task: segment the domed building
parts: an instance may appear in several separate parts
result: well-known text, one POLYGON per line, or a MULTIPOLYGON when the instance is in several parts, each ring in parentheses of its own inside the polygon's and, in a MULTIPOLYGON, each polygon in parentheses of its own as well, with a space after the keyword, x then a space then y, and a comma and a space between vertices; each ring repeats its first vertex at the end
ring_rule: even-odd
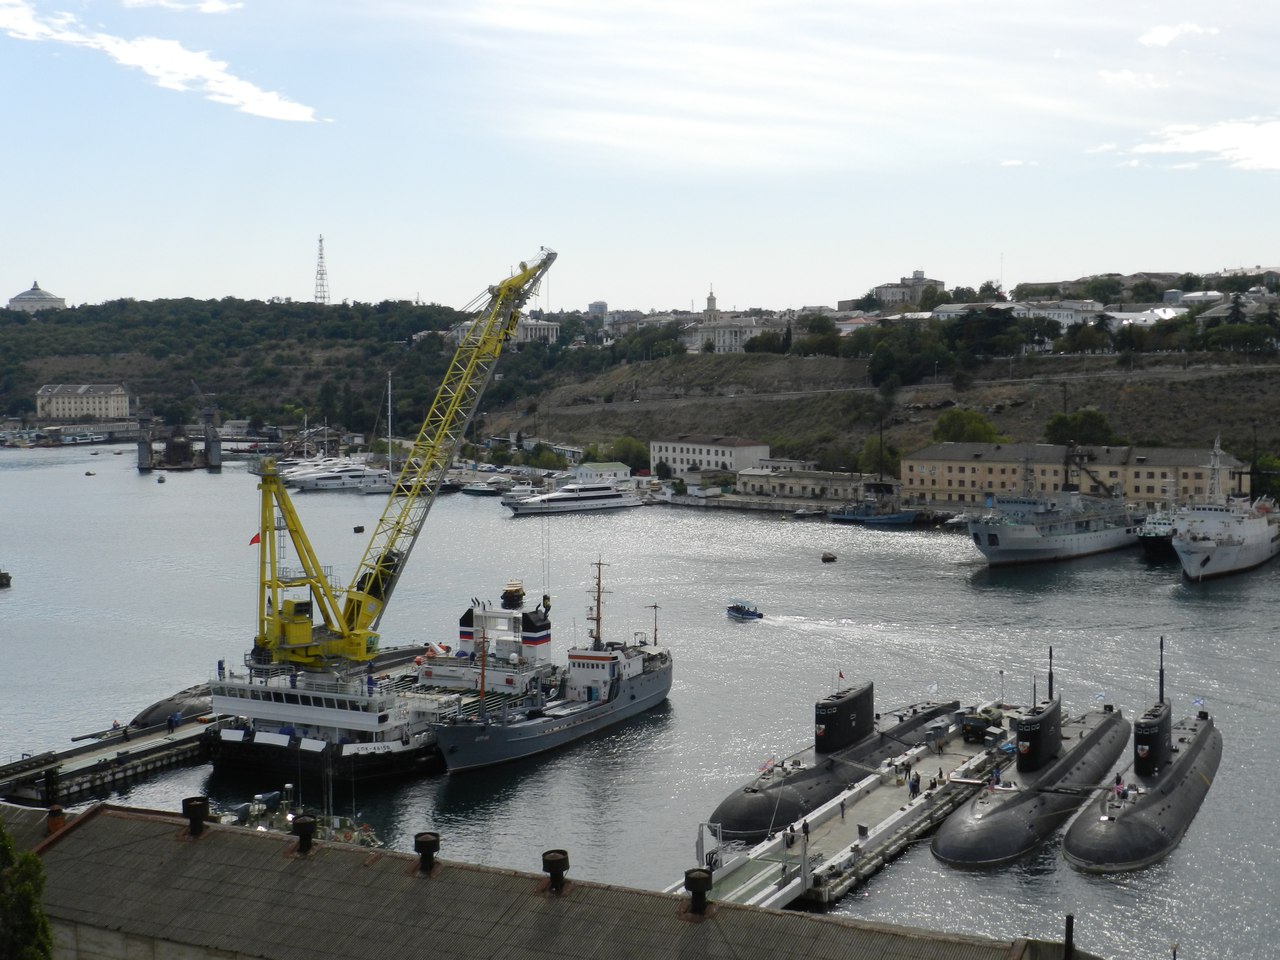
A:
POLYGON ((32 288, 11 298, 8 303, 8 309, 34 313, 42 310, 59 309, 66 309, 66 300, 38 287, 38 283, 34 282, 32 288))

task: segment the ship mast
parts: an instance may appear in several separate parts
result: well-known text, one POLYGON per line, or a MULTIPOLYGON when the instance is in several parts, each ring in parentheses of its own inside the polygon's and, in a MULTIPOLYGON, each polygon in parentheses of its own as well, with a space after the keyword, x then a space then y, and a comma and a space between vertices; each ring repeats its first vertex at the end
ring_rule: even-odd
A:
POLYGON ((596 568, 594 603, 587 611, 587 619, 593 626, 587 631, 592 642, 591 649, 598 651, 603 648, 601 625, 602 615, 602 568, 607 565, 599 559, 591 565, 596 568))

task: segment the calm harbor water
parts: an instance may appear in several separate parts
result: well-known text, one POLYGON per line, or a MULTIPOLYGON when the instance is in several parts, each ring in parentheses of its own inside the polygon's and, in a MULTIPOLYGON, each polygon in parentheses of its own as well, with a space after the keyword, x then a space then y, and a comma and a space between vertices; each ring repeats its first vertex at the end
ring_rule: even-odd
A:
MULTIPOLYGON (((450 495, 437 502, 382 625, 384 644, 453 640, 458 618, 474 595, 495 599, 508 578, 522 578, 531 597, 550 592, 556 646, 583 638, 592 560, 605 561, 605 633, 651 632, 657 603, 659 639, 676 654, 676 680, 668 705, 601 737, 540 759, 482 773, 341 791, 336 806, 372 824, 392 848, 409 851, 415 831, 439 830, 444 858, 536 871, 542 849, 566 847, 578 878, 658 889, 676 881, 693 862, 697 823, 766 759, 796 750, 812 736, 812 704, 838 681, 873 679, 882 710, 938 694, 970 702, 1000 696, 1029 701, 1033 672, 1044 695, 1048 647, 1068 710, 1088 710, 1101 695, 1132 717, 1156 698, 1157 638, 1166 636, 1167 693, 1180 717, 1202 696, 1225 734, 1224 764, 1198 818, 1173 856, 1151 869, 1116 878, 1086 877, 1069 868, 1051 843, 1030 859, 993 872, 961 872, 937 864, 922 843, 836 909, 843 916, 976 934, 1060 938, 1065 914, 1075 914, 1077 943, 1102 956, 1132 958, 1195 957, 1280 957, 1280 838, 1275 773, 1280 764, 1275 630, 1280 565, 1201 586, 1181 581, 1176 565, 1151 564, 1137 551, 1024 570, 989 571, 964 535, 869 530, 787 518, 658 506, 589 517, 512 518, 495 500, 450 495), (734 596, 756 601, 767 618, 747 625, 727 621, 723 605, 734 596), (839 555, 835 564, 819 563, 824 549, 839 555)), ((134 471, 132 449, 0 450, 0 567, 13 573, 13 587, 0 593, 0 759, 68 745, 71 737, 127 719, 156 700, 208 678, 219 658, 239 663, 254 630, 258 492, 244 465, 231 464, 219 475, 169 473, 164 484, 134 471)), ((383 500, 348 494, 301 494, 294 499, 317 553, 345 583, 357 562, 383 500)), ((243 782, 197 767, 162 775, 109 798, 116 802, 175 810, 183 796, 204 792, 226 807, 285 783, 243 782)))

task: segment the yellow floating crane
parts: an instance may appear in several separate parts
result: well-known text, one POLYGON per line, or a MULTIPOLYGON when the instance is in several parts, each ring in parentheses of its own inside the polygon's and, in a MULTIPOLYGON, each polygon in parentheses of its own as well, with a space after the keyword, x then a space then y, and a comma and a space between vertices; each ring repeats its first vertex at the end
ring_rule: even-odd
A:
POLYGON ((487 291, 487 302, 464 324, 460 343, 391 493, 351 583, 342 592, 332 583, 310 544, 273 459, 265 458, 253 469, 260 475, 261 509, 259 539, 260 586, 258 627, 251 659, 259 666, 320 667, 339 661, 368 662, 379 653, 377 626, 454 457, 505 345, 514 337, 521 310, 556 258, 556 252, 543 248, 538 258, 487 291), (301 569, 286 569, 279 548, 281 535, 289 536, 301 569), (306 599, 294 595, 304 587, 310 592, 306 599))

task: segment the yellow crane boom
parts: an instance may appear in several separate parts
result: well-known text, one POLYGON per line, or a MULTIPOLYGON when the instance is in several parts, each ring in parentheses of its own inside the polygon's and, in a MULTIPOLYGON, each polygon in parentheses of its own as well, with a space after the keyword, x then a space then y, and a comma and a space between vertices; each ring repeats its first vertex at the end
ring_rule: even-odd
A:
POLYGON ((520 311, 556 258, 556 252, 544 248, 535 262, 523 263, 514 275, 489 289, 487 303, 464 328, 461 340, 356 571, 339 608, 336 593, 307 538, 273 462, 266 459, 260 466, 262 502, 261 516, 259 625, 253 656, 257 662, 316 666, 331 660, 366 661, 378 654, 377 626, 439 490, 506 343, 514 337, 520 311), (303 569, 288 572, 278 564, 278 526, 290 537, 303 569), (307 601, 284 599, 284 590, 306 586, 311 594, 307 601), (317 606, 324 626, 314 623, 317 606))

